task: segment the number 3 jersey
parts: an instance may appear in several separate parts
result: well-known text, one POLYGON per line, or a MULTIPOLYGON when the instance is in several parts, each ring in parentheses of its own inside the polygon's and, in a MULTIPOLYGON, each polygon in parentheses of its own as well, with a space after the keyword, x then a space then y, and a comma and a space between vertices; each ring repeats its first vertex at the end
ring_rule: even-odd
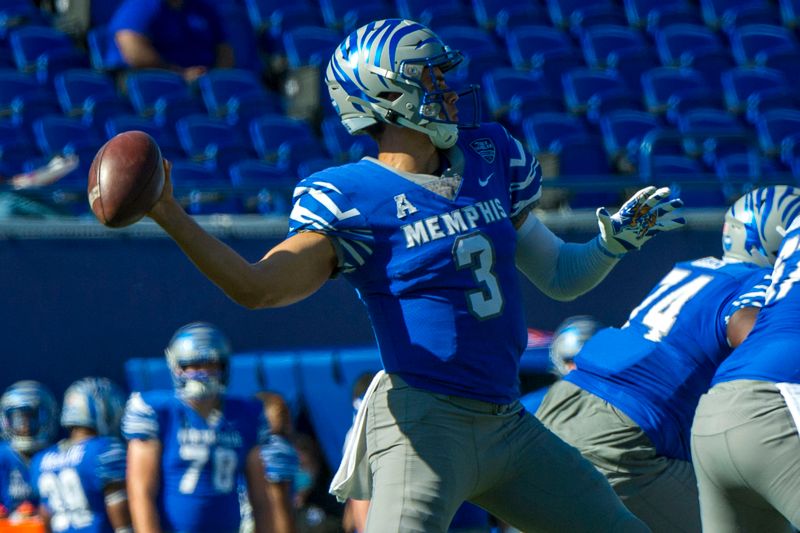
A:
POLYGON ((518 398, 518 360, 526 344, 526 328, 515 261, 516 233, 511 219, 525 211, 540 196, 541 178, 538 165, 500 125, 486 124, 479 128, 461 130, 457 144, 442 154, 451 167, 438 177, 403 173, 371 158, 318 172, 297 184, 288 235, 311 230, 329 235, 339 257, 339 270, 354 287, 367 308, 386 372, 396 373, 413 386, 432 391, 506 404, 518 398))
POLYGON ((738 309, 748 306, 761 307, 768 282, 764 279, 772 271, 748 263, 724 261, 711 257, 688 262, 678 263, 633 311, 623 328, 603 328, 587 341, 575 359, 577 369, 566 375, 565 379, 603 399, 624 412, 644 431, 660 455, 690 461, 690 427, 700 396, 707 391, 716 368, 731 352, 727 339, 727 321, 738 309))
POLYGON ((736 380, 750 380, 769 381, 777 383, 800 383, 800 329, 797 324, 800 314, 800 271, 800 217, 796 217, 783 239, 773 271, 771 283, 766 295, 766 301, 749 336, 719 368, 713 380, 713 384, 736 380))
POLYGON ((238 530, 240 518, 237 484, 238 476, 244 476, 247 454, 267 438, 267 425, 261 403, 254 399, 224 396, 221 412, 214 413, 207 420, 176 396, 173 391, 152 391, 144 393, 134 393, 128 401, 122 423, 123 433, 126 439, 158 439, 162 446, 160 484, 157 502, 163 530, 220 533, 238 530))
POLYGON ((126 454, 124 444, 116 438, 104 437, 95 437, 75 443, 65 440, 37 454, 31 464, 31 483, 51 516, 50 527, 56 533, 112 533, 113 529, 107 517, 104 490, 111 483, 123 483, 119 488, 124 488, 126 464, 126 454))

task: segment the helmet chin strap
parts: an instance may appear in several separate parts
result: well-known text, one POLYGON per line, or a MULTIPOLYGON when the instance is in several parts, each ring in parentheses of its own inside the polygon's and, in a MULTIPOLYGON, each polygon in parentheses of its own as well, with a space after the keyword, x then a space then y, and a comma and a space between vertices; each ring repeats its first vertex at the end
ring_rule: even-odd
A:
POLYGON ((447 149, 453 146, 457 142, 458 136, 458 128, 456 124, 448 124, 429 122, 423 126, 412 122, 403 117, 398 117, 396 121, 399 125, 421 132, 427 135, 436 148, 443 149, 447 149))

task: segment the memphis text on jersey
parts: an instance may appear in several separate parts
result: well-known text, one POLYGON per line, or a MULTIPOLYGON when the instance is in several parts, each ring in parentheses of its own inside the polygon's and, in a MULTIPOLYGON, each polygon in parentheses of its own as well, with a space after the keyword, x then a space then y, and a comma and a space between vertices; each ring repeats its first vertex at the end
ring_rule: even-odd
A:
POLYGON ((429 217, 401 226, 405 236, 407 248, 412 248, 428 242, 454 235, 468 232, 480 225, 484 225, 508 219, 507 215, 499 198, 495 198, 487 201, 482 201, 450 212, 429 217))

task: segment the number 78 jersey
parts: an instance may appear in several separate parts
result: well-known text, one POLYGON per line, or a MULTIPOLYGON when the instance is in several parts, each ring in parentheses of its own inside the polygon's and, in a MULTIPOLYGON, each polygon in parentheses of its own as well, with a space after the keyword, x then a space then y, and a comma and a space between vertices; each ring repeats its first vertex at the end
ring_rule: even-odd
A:
POLYGON ((575 359, 577 368, 564 378, 619 408, 642 428, 661 455, 686 460, 690 458, 690 429, 695 409, 701 395, 708 390, 715 370, 731 352, 727 339, 727 321, 738 309, 749 306, 758 307, 762 306, 771 270, 742 262, 730 262, 708 257, 690 262, 678 263, 631 313, 628 321, 621 329, 605 328, 596 333, 583 347, 575 359))
POLYGON ((481 128, 461 130, 456 146, 442 153, 452 168, 441 177, 406 174, 368 157, 356 163, 323 170, 302 181, 296 188, 289 235, 311 230, 329 236, 339 256, 339 270, 355 288, 367 308, 386 370, 404 378, 411 385, 433 391, 507 404, 518 397, 518 362, 527 338, 515 260, 516 233, 511 219, 524 212, 540 196, 541 178, 538 163, 498 124, 485 124, 481 128))

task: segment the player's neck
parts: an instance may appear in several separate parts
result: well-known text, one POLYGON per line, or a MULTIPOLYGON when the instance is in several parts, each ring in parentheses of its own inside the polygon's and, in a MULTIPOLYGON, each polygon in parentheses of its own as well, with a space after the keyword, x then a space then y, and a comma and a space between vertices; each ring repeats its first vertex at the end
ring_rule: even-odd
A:
POLYGON ((77 443, 91 438, 96 436, 96 432, 90 428, 80 427, 73 427, 70 432, 69 440, 73 443, 77 443))
POLYGON ((187 404, 205 419, 208 419, 211 414, 220 406, 220 397, 213 397, 209 398, 188 400, 187 404))
POLYGON ((378 160, 387 165, 401 171, 417 174, 434 174, 440 165, 440 157, 439 153, 430 140, 428 136, 423 133, 406 128, 394 126, 387 126, 380 139, 378 160))

